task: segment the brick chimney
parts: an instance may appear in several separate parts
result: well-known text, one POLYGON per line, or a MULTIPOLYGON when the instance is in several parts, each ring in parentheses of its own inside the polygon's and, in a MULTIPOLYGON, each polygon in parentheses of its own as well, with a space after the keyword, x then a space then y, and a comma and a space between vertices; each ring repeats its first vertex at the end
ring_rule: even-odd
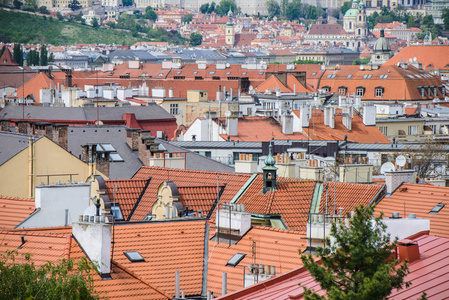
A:
POLYGON ((24 120, 19 120, 21 121, 15 121, 15 133, 26 134, 28 134, 28 122, 24 120))
POLYGON ((414 183, 416 179, 416 175, 414 170, 402 170, 398 171, 389 171, 385 172, 385 177, 386 189, 387 196, 391 195, 402 183, 414 183))
POLYGON ((399 261, 402 262, 406 260, 410 263, 420 259, 420 254, 419 247, 417 243, 417 242, 406 239, 404 239, 398 242, 398 251, 399 261))
POLYGON ((127 130, 127 140, 126 138, 127 143, 129 146, 133 151, 138 150, 139 146, 139 131, 141 130, 129 128, 127 130))
POLYGON ((10 120, 6 119, 2 119, 1 121, 0 119, 0 131, 10 132, 10 120))

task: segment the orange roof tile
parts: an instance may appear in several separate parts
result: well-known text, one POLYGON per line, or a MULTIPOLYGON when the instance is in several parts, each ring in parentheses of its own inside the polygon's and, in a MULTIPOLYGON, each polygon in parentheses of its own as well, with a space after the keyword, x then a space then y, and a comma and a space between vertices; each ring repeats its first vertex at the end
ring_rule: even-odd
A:
MULTIPOLYGON (((144 166, 134 175, 133 179, 151 179, 149 184, 142 199, 131 218, 132 221, 139 221, 143 219, 145 215, 151 212, 153 203, 157 200, 157 192, 160 184, 165 181, 172 181, 178 186, 186 187, 191 186, 197 187, 200 186, 216 186, 218 176, 219 182, 219 186, 226 185, 220 199, 220 203, 225 202, 230 202, 234 196, 247 181, 250 178, 251 174, 217 172, 188 170, 153 167, 144 166)), ((212 194, 212 188, 208 191, 212 194)))
POLYGON ((28 199, 16 198, 0 196, 0 228, 12 229, 31 214, 35 209, 35 203, 34 199, 28 199))
POLYGON ((403 61, 407 62, 411 59, 415 59, 422 64, 423 69, 436 69, 449 70, 449 65, 447 59, 449 55, 449 48, 445 45, 421 45, 419 46, 409 46, 405 48, 400 51, 384 64, 387 65, 392 65, 396 64, 402 60, 403 61))
MULTIPOLYGON (((248 273, 248 266, 252 263, 275 266, 276 268, 276 274, 284 273, 302 265, 299 252, 305 249, 306 242, 298 231, 284 230, 257 226, 249 230, 239 242, 235 245, 230 246, 226 243, 218 243, 214 241, 209 241, 209 259, 207 289, 213 291, 214 296, 220 296, 222 291, 222 273, 227 272, 227 289, 229 293, 243 288, 244 272, 248 273), (226 267, 227 261, 237 253, 246 254, 246 257, 239 263, 239 267, 226 267), (244 270, 242 266, 246 267, 244 270)), ((210 230, 210 237, 214 236, 215 230, 210 230)))
MULTIPOLYGON (((255 142, 258 141, 268 141, 273 138, 277 140, 308 140, 305 136, 299 132, 295 132, 289 135, 282 133, 282 125, 273 118, 269 118, 261 116, 244 116, 238 119, 238 136, 230 136, 230 139, 237 141, 255 142)), ((229 135, 224 134, 219 135, 226 141, 229 135)))
POLYGON ((246 211, 251 213, 267 215, 272 215, 276 214, 280 215, 289 229, 301 230, 305 232, 313 194, 316 182, 307 181, 300 181, 293 179, 278 177, 278 185, 275 191, 270 191, 264 194, 262 192, 263 184, 263 180, 262 176, 258 176, 248 189, 238 200, 238 204, 245 204, 246 211))
POLYGON ((32 95, 36 101, 36 103, 40 103, 40 89, 50 88, 51 86, 55 87, 54 83, 45 73, 41 72, 16 90, 14 93, 12 93, 7 97, 19 99, 23 96, 26 98, 32 95), (14 95, 12 94, 17 93, 14 95))
MULTIPOLYGON (((360 143, 390 143, 387 137, 375 126, 366 126, 363 124, 363 120, 355 111, 353 115, 352 126, 351 130, 349 130, 342 124, 342 114, 340 109, 337 109, 335 115, 335 129, 324 125, 324 111, 317 109, 313 110, 311 118, 309 122, 309 128, 303 128, 304 132, 313 140, 338 140, 343 141, 346 135, 348 141, 360 143)), ((297 117, 299 117, 299 110, 293 110, 297 117)))
POLYGON ((320 207, 320 213, 338 213, 341 207, 343 215, 350 211, 354 210, 355 207, 361 204, 365 206, 376 200, 375 197, 380 193, 383 188, 383 186, 379 184, 359 184, 353 183, 331 182, 325 182, 323 185, 323 189, 321 194, 320 207))
MULTIPOLYGON (((184 207, 187 207, 195 212, 201 210, 203 214, 209 215, 212 211, 217 199, 217 186, 202 186, 178 186, 179 200, 184 207)), ((218 190, 220 191, 224 189, 224 186, 220 186, 218 190)))
POLYGON ((146 187, 149 182, 146 180, 105 180, 106 189, 106 193, 113 204, 114 200, 119 204, 124 220, 128 220, 129 217, 132 211, 143 195, 146 187), (115 192, 115 198, 114 195, 114 184, 117 188, 115 192))
POLYGON ((386 217, 391 216, 391 212, 399 212, 403 217, 408 216, 409 213, 415 213, 418 218, 430 219, 430 230, 431 234, 443 237, 449 238, 449 232, 447 229, 449 225, 449 207, 443 207, 437 214, 428 214, 437 204, 441 203, 447 205, 449 197, 449 187, 439 187, 431 185, 425 185, 404 183, 389 197, 384 197, 376 206, 376 214, 383 212, 386 217))

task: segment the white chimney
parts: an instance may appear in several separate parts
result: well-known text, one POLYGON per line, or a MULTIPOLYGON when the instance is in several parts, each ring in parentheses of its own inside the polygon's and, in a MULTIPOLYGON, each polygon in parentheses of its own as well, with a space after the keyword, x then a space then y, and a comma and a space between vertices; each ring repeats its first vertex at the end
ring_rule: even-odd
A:
POLYGON ((293 134, 293 117, 289 112, 285 112, 282 116, 282 133, 288 135, 293 134))
POLYGON ((376 107, 373 105, 367 105, 363 107, 363 122, 365 126, 375 126, 376 124, 376 107))
POLYGON ((218 231, 225 233, 229 236, 229 230, 234 231, 231 235, 237 235, 241 238, 251 227, 251 214, 245 211, 245 204, 227 203, 223 203, 223 205, 219 212, 216 216, 216 224, 220 224, 219 225, 218 231))
POLYGON ((389 171, 385 172, 385 181, 387 192, 386 190, 387 195, 391 195, 402 183, 415 183, 416 178, 416 174, 414 170, 401 170, 399 171, 389 171))
POLYGON ((352 107, 343 107, 342 110, 343 115, 342 118, 342 122, 345 127, 349 130, 352 130, 353 109, 352 107))
POLYGON ((170 88, 169 91, 169 98, 173 98, 174 96, 173 97, 174 93, 173 88, 170 88))
POLYGON ((226 131, 227 135, 232 136, 237 136, 238 134, 238 112, 232 112, 231 115, 226 118, 226 131))
POLYGON ((324 109, 324 125, 327 126, 331 127, 333 130, 335 127, 335 111, 334 107, 328 106, 327 105, 324 109))
POLYGON ((303 106, 302 108, 301 106, 299 120, 300 125, 300 129, 304 128, 308 128, 309 126, 310 115, 309 114, 309 110, 307 106, 303 106))
POLYGON ((140 65, 139 61, 137 60, 130 60, 129 62, 129 66, 128 64, 129 69, 139 69, 140 65))
POLYGON ((111 224, 104 223, 104 216, 87 216, 80 216, 79 222, 72 224, 72 233, 74 237, 83 251, 88 256, 89 260, 98 264, 98 269, 100 276, 108 277, 110 273, 111 247, 111 224))

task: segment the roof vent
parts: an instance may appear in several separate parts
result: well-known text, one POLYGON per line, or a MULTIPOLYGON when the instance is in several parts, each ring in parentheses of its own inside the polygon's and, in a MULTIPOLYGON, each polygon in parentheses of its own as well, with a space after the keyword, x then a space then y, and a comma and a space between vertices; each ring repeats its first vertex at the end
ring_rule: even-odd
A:
POLYGON ((408 218, 411 219, 416 219, 416 214, 414 213, 409 213, 408 218))
POLYGON ((396 219, 400 218, 400 216, 399 212, 392 212, 392 218, 396 219))

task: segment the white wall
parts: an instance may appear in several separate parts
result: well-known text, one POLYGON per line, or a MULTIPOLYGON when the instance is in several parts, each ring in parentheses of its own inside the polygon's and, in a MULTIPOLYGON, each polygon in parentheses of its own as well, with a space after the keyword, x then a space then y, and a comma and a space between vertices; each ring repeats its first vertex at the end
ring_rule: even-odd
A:
POLYGON ((46 227, 65 226, 66 209, 68 209, 68 225, 70 225, 78 220, 78 216, 83 214, 84 210, 89 206, 90 188, 90 184, 71 184, 49 185, 36 186, 35 193, 35 203, 36 209, 40 209, 39 211, 17 226, 19 228, 33 228, 46 227))

